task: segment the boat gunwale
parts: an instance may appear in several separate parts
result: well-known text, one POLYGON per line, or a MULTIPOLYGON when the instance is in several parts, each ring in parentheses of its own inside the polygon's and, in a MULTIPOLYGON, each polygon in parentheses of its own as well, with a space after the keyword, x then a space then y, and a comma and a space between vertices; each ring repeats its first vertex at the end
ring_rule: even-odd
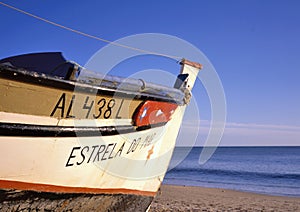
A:
POLYGON ((40 86, 71 91, 75 92, 91 94, 100 95, 104 95, 120 97, 129 98, 137 100, 150 100, 162 102, 167 102, 174 103, 178 105, 184 105, 184 96, 182 91, 175 88, 165 87, 169 89, 173 89, 175 97, 168 95, 167 94, 163 95, 153 92, 134 91, 110 88, 102 86, 90 84, 78 81, 67 80, 57 77, 48 75, 41 73, 29 71, 22 68, 18 68, 0 64, 0 78, 7 79, 20 82, 34 84, 40 86), (183 98, 178 98, 175 96, 181 93, 183 98))

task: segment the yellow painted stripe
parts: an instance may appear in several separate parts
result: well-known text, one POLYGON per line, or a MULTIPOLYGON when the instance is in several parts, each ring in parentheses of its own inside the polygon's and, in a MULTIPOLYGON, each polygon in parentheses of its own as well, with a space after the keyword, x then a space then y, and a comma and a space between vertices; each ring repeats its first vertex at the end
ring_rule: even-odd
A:
POLYGON ((109 96, 92 94, 80 93, 48 87, 10 80, 4 79, 0 79, 0 99, 1 97, 0 111, 4 112, 35 115, 38 116, 43 116, 61 119, 127 119, 131 119, 135 110, 143 100, 124 98, 116 96, 109 96))

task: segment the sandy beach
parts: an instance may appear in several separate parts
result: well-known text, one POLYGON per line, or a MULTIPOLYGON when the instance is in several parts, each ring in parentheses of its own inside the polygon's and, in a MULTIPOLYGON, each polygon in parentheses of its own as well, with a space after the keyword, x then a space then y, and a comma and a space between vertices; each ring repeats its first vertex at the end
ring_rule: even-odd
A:
POLYGON ((273 196, 251 193, 230 190, 213 188, 194 187, 186 186, 162 185, 160 191, 151 205, 150 212, 171 211, 277 211, 294 211, 292 212, 300 211, 300 197, 291 197, 273 196))

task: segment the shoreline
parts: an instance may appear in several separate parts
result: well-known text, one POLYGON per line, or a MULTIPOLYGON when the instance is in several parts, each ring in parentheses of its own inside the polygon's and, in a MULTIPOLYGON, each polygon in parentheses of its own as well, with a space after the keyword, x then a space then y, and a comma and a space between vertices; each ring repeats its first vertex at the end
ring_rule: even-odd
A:
POLYGON ((285 197, 290 198, 288 197, 295 198, 300 198, 300 196, 287 195, 279 194, 273 193, 275 194, 267 193, 267 192, 265 193, 252 191, 242 190, 227 188, 223 188, 213 187, 198 185, 188 185, 172 184, 165 184, 163 183, 162 185, 166 186, 170 186, 187 187, 199 187, 204 189, 208 188, 209 189, 218 189, 223 190, 234 191, 244 193, 254 194, 268 196, 281 197, 285 197))
POLYGON ((300 211, 300 197, 282 196, 276 196, 240 191, 218 188, 211 188, 192 186, 168 185, 164 184, 153 201, 150 208, 149 212, 172 211, 300 211))

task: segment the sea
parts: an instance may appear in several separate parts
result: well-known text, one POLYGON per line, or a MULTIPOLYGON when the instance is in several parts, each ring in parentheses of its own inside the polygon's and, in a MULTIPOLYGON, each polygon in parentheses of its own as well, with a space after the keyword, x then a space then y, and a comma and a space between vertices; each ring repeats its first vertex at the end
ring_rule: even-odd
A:
POLYGON ((169 169, 163 182, 165 184, 219 188, 273 195, 280 196, 291 196, 300 197, 300 147, 218 147, 210 159, 204 164, 199 164, 199 157, 203 148, 199 147, 176 147, 173 154, 169 169))

